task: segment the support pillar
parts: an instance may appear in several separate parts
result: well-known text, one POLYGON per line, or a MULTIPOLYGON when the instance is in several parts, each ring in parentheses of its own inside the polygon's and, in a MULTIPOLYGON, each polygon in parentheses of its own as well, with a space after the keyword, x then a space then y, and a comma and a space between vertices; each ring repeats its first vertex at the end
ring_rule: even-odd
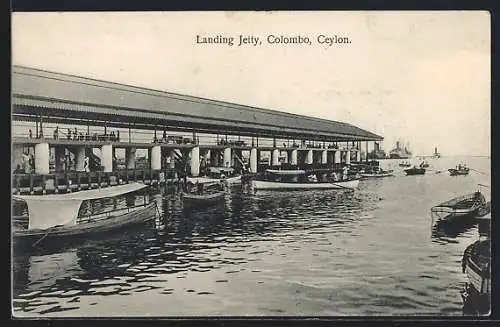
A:
POLYGON ((250 164, 250 169, 251 173, 257 173, 258 153, 257 149, 256 148, 252 148, 250 151, 250 160, 249 158, 250 164))
POLYGON ((328 158, 328 154, 327 150, 323 150, 322 152, 321 163, 323 164, 327 164, 328 160, 327 162, 328 158))
POLYGON ((298 163, 298 150, 295 149, 291 151, 291 155, 289 161, 290 164, 293 165, 297 165, 298 163))
POLYGON ((311 149, 307 151, 307 153, 305 163, 311 165, 309 164, 313 164, 313 150, 311 149))
POLYGON ((113 153, 111 144, 106 144, 101 146, 101 164, 104 168, 103 172, 112 172, 113 168, 113 159, 112 155, 113 153))
POLYGON ((223 166, 226 167, 231 167, 232 160, 231 149, 232 148, 226 148, 224 149, 223 160, 223 166))
POLYGON ((360 148, 359 148, 356 153, 356 160, 357 162, 361 162, 361 152, 360 148))
POLYGON ((152 170, 161 170, 161 146, 155 146, 151 149, 150 166, 152 170))
POLYGON ((190 168, 191 176, 195 177, 199 176, 200 170, 200 150, 199 146, 196 146, 191 149, 190 154, 190 168))
POLYGON ((334 154, 334 164, 340 164, 341 162, 341 152, 340 150, 336 150, 334 154))
POLYGON ((126 168, 129 169, 135 169, 135 162, 136 148, 126 148, 126 168))
POLYGON ((280 164, 279 161, 279 150, 277 149, 273 149, 271 155, 271 166, 278 166, 280 164))
POLYGON ((49 174, 49 158, 50 156, 49 147, 48 143, 37 143, 39 144, 35 144, 35 152, 34 156, 35 166, 35 173, 38 174, 49 174))
POLYGON ((75 170, 78 171, 85 171, 85 164, 86 150, 84 146, 80 146, 76 148, 75 159, 75 170))
POLYGON ((346 164, 349 165, 350 165, 351 157, 351 152, 352 151, 348 150, 346 152, 346 164))

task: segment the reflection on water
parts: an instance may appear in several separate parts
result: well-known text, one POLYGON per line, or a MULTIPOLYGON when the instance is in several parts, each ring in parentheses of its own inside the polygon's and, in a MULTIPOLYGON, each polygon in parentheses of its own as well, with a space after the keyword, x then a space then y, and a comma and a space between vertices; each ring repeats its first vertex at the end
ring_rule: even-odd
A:
MULTIPOLYGON (((24 316, 114 316, 231 315, 348 315, 461 314, 460 290, 465 280, 460 265, 463 249, 477 238, 477 225, 466 222, 456 225, 431 225, 430 207, 459 193, 474 190, 477 182, 484 182, 474 175, 462 179, 437 174, 362 181, 357 191, 254 192, 249 184, 232 186, 224 201, 206 208, 184 209, 179 192, 161 190, 151 196, 158 201, 161 217, 155 224, 85 242, 76 246, 31 254, 19 253, 14 256, 14 305, 16 314, 24 316)), ((130 204, 131 199, 122 199, 115 203, 99 203, 100 208, 130 204)))

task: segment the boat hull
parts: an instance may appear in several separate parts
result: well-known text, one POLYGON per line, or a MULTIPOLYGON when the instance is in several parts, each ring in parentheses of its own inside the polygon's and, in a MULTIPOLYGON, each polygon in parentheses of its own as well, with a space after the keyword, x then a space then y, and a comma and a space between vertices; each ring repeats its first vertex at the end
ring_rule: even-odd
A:
POLYGON ((223 201, 225 197, 225 192, 223 191, 222 191, 210 194, 192 194, 184 192, 183 191, 182 195, 184 206, 202 206, 209 205, 223 201))
POLYGON ((322 189, 354 189, 358 187, 359 181, 357 178, 356 180, 352 180, 343 182, 327 183, 288 183, 267 181, 255 180, 252 181, 252 185, 254 189, 259 190, 287 190, 322 189))
POLYGON ((448 171, 450 174, 450 176, 464 176, 469 174, 469 170, 462 170, 452 169, 448 169, 448 171))
POLYGON ((157 204, 153 202, 139 209, 128 212, 124 214, 111 216, 108 218, 97 221, 91 221, 69 226, 60 226, 43 230, 18 230, 13 232, 13 239, 15 244, 22 245, 29 243, 39 242, 43 238, 43 243, 56 240, 62 240, 73 239, 82 236, 95 235, 125 228, 139 224, 144 224, 155 219, 158 211, 157 204))
POLYGON ((424 175, 426 171, 425 169, 406 169, 405 172, 408 175, 424 175))
POLYGON ((365 179, 372 178, 378 178, 394 176, 392 173, 373 174, 371 174, 361 173, 360 176, 362 178, 367 178, 365 179))

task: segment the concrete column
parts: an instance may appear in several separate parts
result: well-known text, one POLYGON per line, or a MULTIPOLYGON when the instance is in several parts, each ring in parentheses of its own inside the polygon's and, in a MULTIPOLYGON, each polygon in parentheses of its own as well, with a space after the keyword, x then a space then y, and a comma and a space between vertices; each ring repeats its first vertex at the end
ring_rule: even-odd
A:
POLYGON ((231 148, 225 148, 224 150, 223 159, 223 166, 225 167, 229 165, 230 167, 232 162, 231 148))
POLYGON ((308 164, 313 164, 313 150, 311 149, 307 151, 307 153, 305 163, 308 164))
POLYGON ((48 143, 37 143, 39 144, 35 144, 35 152, 34 156, 35 172, 37 174, 49 174, 49 160, 50 156, 49 147, 48 143))
POLYGON ((135 169, 135 162, 136 148, 126 148, 126 168, 129 169, 135 169))
POLYGON ((295 149, 291 151, 291 154, 289 160, 289 164, 293 165, 297 165, 298 163, 298 150, 295 149))
POLYGON ((155 146, 151 149, 150 166, 152 170, 161 170, 161 146, 155 146))
POLYGON ((356 153, 356 160, 357 162, 361 162, 361 152, 359 148, 356 153))
POLYGON ((334 164, 338 164, 341 163, 341 152, 340 150, 336 150, 334 156, 334 164))
POLYGON ((76 171, 85 171, 85 164, 86 150, 84 146, 80 146, 78 147, 77 147, 75 155, 75 167, 76 171))
POLYGON ((191 155, 190 162, 190 171, 192 176, 195 177, 199 176, 200 170, 200 149, 197 145, 196 147, 192 148, 190 152, 190 157, 191 155))
POLYGON ((258 152, 256 148, 252 148, 250 151, 250 160, 249 158, 250 164, 250 171, 253 173, 257 173, 257 166, 258 160, 257 155, 258 157, 258 152))
POLYGON ((104 168, 104 172, 112 172, 113 168, 112 145, 110 144, 106 144, 101 146, 101 164, 104 168))
POLYGON ((349 165, 351 160, 351 151, 349 150, 347 150, 346 155, 346 164, 349 165))
POLYGON ((327 150, 323 150, 322 152, 321 163, 323 164, 327 164, 328 160, 328 154, 327 150))
POLYGON ((279 150, 277 149, 273 149, 271 155, 271 165, 274 166, 278 166, 280 164, 279 161, 279 150))

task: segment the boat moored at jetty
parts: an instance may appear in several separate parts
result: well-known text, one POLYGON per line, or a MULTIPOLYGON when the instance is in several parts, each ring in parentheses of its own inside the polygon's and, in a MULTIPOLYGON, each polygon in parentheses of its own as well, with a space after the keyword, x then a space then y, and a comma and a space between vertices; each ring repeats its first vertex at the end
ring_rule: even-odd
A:
POLYGON ((463 218, 468 217, 472 219, 476 215, 477 215, 480 209, 486 205, 486 201, 484 196, 481 192, 477 191, 466 195, 456 197, 450 200, 441 203, 431 208, 431 213, 433 220, 440 222, 450 221, 459 218, 463 218))
POLYGON ((357 188, 359 183, 359 178, 354 177, 342 178, 342 179, 338 177, 337 173, 327 170, 305 171, 307 170, 266 170, 264 175, 252 180, 252 185, 255 190, 297 190, 320 189, 346 189, 353 190, 357 188))
POLYGON ((491 293, 491 240, 490 236, 491 230, 491 201, 481 208, 475 218, 478 222, 479 239, 467 247, 464 252, 462 259, 462 272, 466 274, 468 281, 465 285, 461 293, 464 307, 463 308, 465 314, 486 314, 490 311, 491 293))
POLYGON ((221 180, 225 182, 230 184, 235 183, 240 183, 242 178, 241 174, 236 173, 234 169, 229 167, 209 167, 205 176, 199 177, 188 177, 187 180, 193 183, 200 182, 206 183, 207 182, 213 182, 221 180))
POLYGON ((72 193, 44 195, 13 195, 14 200, 26 204, 28 215, 14 217, 13 235, 14 243, 25 244, 29 241, 34 247, 42 242, 87 236, 110 231, 137 224, 145 223, 155 219, 159 213, 156 201, 149 201, 149 196, 145 195, 141 204, 135 204, 135 200, 127 206, 106 211, 94 210, 93 201, 118 197, 145 189, 147 185, 140 183, 132 183, 116 186, 111 186, 103 189, 85 190, 72 193), (81 208, 84 202, 88 204, 87 208, 81 208))
POLYGON ((214 181, 199 181, 194 183, 190 182, 186 185, 181 195, 185 207, 196 207, 210 205, 223 201, 226 193, 224 184, 219 179, 214 181))

